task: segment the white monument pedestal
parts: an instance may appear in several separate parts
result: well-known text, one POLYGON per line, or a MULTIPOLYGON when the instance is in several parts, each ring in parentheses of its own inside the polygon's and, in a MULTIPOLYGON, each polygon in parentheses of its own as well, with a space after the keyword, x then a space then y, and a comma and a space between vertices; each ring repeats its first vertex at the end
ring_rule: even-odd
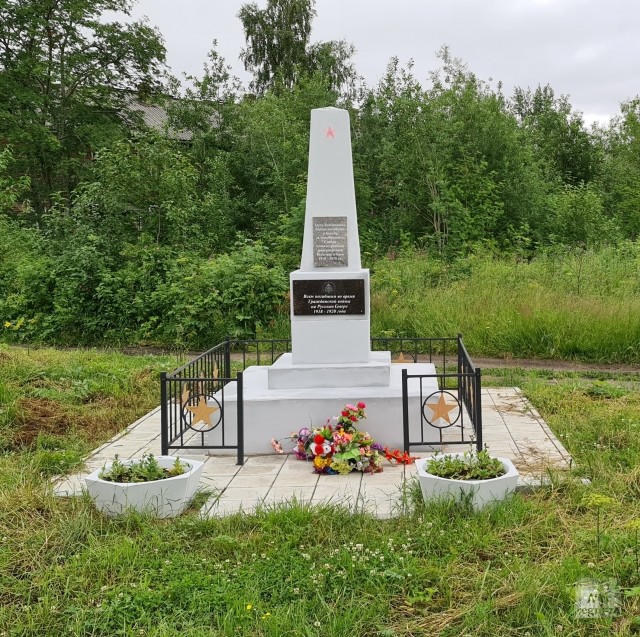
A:
POLYGON ((331 270, 296 271, 290 274, 292 364, 368 363, 371 357, 370 338, 369 271, 364 268, 347 272, 331 270))
POLYGON ((389 352, 371 352, 369 363, 328 363, 324 365, 312 364, 294 364, 290 353, 284 354, 271 366, 267 369, 269 389, 335 388, 354 387, 387 387, 390 383, 391 357, 389 352))
MULTIPOLYGON (((253 366, 246 369, 243 375, 244 437, 245 453, 249 455, 274 453, 270 441, 272 437, 279 439, 286 438, 303 427, 319 427, 325 424, 328 418, 339 415, 345 404, 365 401, 367 418, 359 423, 359 428, 370 433, 374 440, 392 449, 403 449, 402 402, 401 372, 404 367, 414 374, 435 374, 435 365, 420 363, 416 364, 390 364, 390 382, 386 387, 370 386, 366 387, 358 386, 270 389, 268 385, 269 366, 253 366)), ((225 444, 236 444, 237 396, 235 382, 225 386, 224 399, 224 414, 226 423, 225 444)), ((419 414, 420 402, 439 389, 435 377, 431 382, 423 379, 421 395, 419 379, 408 379, 409 407, 411 414, 419 414)), ((425 438, 421 436, 419 419, 412 416, 410 436, 413 440, 426 439, 438 440, 439 429, 425 424, 425 438)), ((221 445, 221 430, 216 429, 206 434, 206 440, 208 445, 221 445)), ((292 448, 285 443, 283 448, 292 448)))

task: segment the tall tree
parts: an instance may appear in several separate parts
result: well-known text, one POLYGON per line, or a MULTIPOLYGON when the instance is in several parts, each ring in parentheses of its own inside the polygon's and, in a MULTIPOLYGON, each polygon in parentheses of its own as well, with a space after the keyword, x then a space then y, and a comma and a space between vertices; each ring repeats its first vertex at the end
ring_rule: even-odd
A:
POLYGON ((549 178, 560 178, 564 183, 574 185, 591 182, 601 171, 601 157, 596 145, 586 129, 581 113, 573 110, 566 96, 556 97, 552 88, 547 85, 537 87, 534 92, 516 87, 511 108, 530 140, 540 160, 545 166, 549 178))
POLYGON ((540 180, 527 147, 522 145, 516 119, 506 111, 502 94, 480 80, 459 60, 453 58, 446 47, 439 52, 443 67, 431 75, 431 87, 425 90, 414 76, 411 67, 401 69, 397 59, 391 59, 385 79, 362 100, 354 143, 354 170, 362 172, 367 184, 361 191, 365 214, 360 216, 361 237, 368 251, 381 254, 394 242, 414 241, 441 251, 462 252, 482 242, 492 242, 502 247, 519 241, 535 223, 543 196, 540 180))
POLYGON ((350 86, 355 78, 355 70, 350 60, 355 51, 353 46, 343 41, 320 42, 312 45, 310 41, 311 23, 316 15, 315 0, 268 0, 266 9, 260 9, 255 2, 243 5, 238 15, 243 25, 247 45, 240 55, 246 69, 255 75, 250 87, 259 95, 270 89, 292 89, 301 77, 319 72, 325 75, 330 88, 340 90, 350 86))
POLYGON ((610 128, 607 132, 607 153, 604 173, 605 209, 613 217, 627 237, 637 240, 640 236, 640 96, 621 105, 621 114, 611 122, 610 128))
POLYGON ((0 0, 0 130, 5 141, 13 144, 17 168, 30 176, 36 202, 46 207, 53 191, 69 192, 73 188, 87 156, 113 134, 118 122, 117 114, 125 108, 130 92, 144 86, 147 91, 156 86, 166 54, 160 33, 143 22, 127 24, 105 21, 105 11, 121 12, 129 16, 132 5, 131 0, 0 0))
POLYGON ((25 176, 15 179, 9 173, 9 167, 13 160, 13 157, 10 146, 0 151, 0 214, 8 212, 17 207, 22 208, 19 203, 20 198, 29 186, 29 178, 25 176))

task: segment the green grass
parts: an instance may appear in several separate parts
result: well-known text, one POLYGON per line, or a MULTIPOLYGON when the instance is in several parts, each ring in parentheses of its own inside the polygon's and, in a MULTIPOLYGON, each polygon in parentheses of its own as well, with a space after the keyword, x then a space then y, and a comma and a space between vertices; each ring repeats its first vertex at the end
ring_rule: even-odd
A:
POLYGON ((561 359, 616 363, 637 362, 640 358, 640 252, 635 244, 629 244, 628 250, 620 249, 539 257, 530 262, 473 257, 449 262, 440 261, 418 253, 410 253, 393 260, 382 260, 372 264, 372 288, 371 297, 372 335, 437 337, 463 334, 467 349, 476 356, 561 359))
POLYGON ((94 350, 56 350, 49 348, 30 349, 0 345, 0 452, 27 449, 35 454, 33 459, 43 472, 56 473, 78 463, 84 454, 156 406, 159 401, 159 372, 173 368, 181 361, 169 356, 127 356, 119 353, 94 350))
POLYGON ((99 400, 111 395, 112 419, 106 406, 101 419, 85 429, 68 422, 63 432, 49 432, 27 445, 7 447, 0 457, 0 635, 155 636, 297 635, 326 637, 413 636, 472 637, 630 635, 633 618, 640 617, 637 532, 627 524, 640 518, 640 394, 636 378, 620 374, 598 381, 577 376, 509 371, 577 460, 570 476, 551 475, 548 486, 516 497, 492 510, 476 513, 457 506, 423 506, 414 485, 410 486, 410 505, 400 517, 386 521, 333 508, 314 509, 298 504, 220 519, 200 520, 194 510, 175 520, 155 520, 136 515, 113 519, 102 518, 85 499, 55 499, 40 465, 39 454, 54 443, 61 452, 96 445, 111 434, 113 421, 122 426, 157 399, 157 369, 173 367, 176 360, 48 350, 30 351, 4 348, 1 406, 6 428, 19 428, 25 403, 44 387, 52 404, 83 422, 99 400), (601 580, 614 577, 623 590, 620 614, 613 619, 577 620, 573 614, 573 584, 583 578, 601 580), (596 508, 587 498, 591 493, 610 497, 612 504, 596 508))

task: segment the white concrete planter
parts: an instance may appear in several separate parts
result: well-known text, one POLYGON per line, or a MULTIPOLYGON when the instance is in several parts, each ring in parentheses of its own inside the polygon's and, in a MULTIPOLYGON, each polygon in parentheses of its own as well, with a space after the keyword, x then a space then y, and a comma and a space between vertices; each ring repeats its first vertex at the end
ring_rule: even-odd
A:
MULTIPOLYGON (((85 478, 87 489, 97 508, 109 517, 121 514, 127 510, 149 513, 161 518, 175 517, 184 511, 197 491, 204 462, 196 460, 179 459, 190 468, 184 474, 156 481, 137 483, 121 483, 102 480, 99 475, 103 468, 95 470, 85 478)), ((176 456, 155 456, 161 468, 171 468, 176 460, 176 456)), ((126 465, 131 464, 139 459, 121 461, 126 465)), ((106 470, 110 469, 111 463, 105 463, 106 470)))
MULTIPOLYGON (((459 480, 440 477, 427 472, 426 468, 429 458, 417 459, 415 463, 418 470, 418 475, 423 496, 426 501, 437 499, 461 500, 469 498, 474 509, 479 510, 494 502, 503 500, 516 489, 519 473, 511 461, 506 458, 499 458, 506 472, 503 476, 485 480, 459 480)), ((463 453, 446 454, 453 456, 463 456, 463 453)))

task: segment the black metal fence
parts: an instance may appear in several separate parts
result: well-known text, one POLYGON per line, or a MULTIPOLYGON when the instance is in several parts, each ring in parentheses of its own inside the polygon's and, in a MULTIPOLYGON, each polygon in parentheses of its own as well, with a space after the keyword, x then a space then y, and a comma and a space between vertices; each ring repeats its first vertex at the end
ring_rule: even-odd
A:
POLYGON ((291 351, 291 341, 288 339, 261 339, 237 340, 227 339, 229 351, 229 357, 243 369, 250 365, 271 365, 284 353, 291 351))
POLYGON ((455 350, 457 357, 453 373, 446 372, 451 363, 444 352, 442 356, 442 371, 434 374, 411 374, 407 368, 402 371, 402 384, 403 432, 404 450, 408 452, 412 446, 466 445, 474 443, 479 452, 483 446, 481 399, 481 369, 475 367, 464 345, 461 335, 454 339, 438 339, 444 341, 455 341, 455 348, 450 343, 450 351, 455 350), (416 428, 420 437, 416 437, 416 428), (410 387, 410 381, 414 381, 410 387), (413 426, 417 421, 417 427, 413 426))
POLYGON ((169 374, 162 372, 161 377, 161 448, 163 456, 173 449, 201 449, 237 450, 237 464, 244 464, 244 421, 242 372, 237 373, 235 378, 231 378, 231 341, 228 339, 169 374), (235 436, 231 435, 235 424, 229 421, 225 406, 230 395, 236 400, 235 436))
MULTIPOLYGON (((374 337, 370 339, 372 351, 389 351, 396 362, 424 362, 436 364, 444 373, 448 370, 456 371, 459 337, 429 338, 407 337, 374 337)), ((227 349, 229 360, 243 370, 249 365, 271 365, 283 354, 291 351, 291 339, 248 339, 244 340, 228 338, 210 352, 222 347, 227 349)))
MULTIPOLYGON (((244 462, 243 370, 250 365, 271 365, 285 352, 291 351, 291 342, 287 339, 258 340, 241 340, 228 337, 222 342, 171 373, 161 374, 161 391, 162 453, 166 454, 172 449, 231 449, 237 451, 238 465, 244 462), (225 412, 226 398, 236 405, 236 414, 225 412)), ((376 351, 390 351, 395 362, 432 363, 436 368, 435 373, 426 375, 412 374, 403 369, 403 433, 405 451, 411 446, 470 443, 470 439, 466 438, 465 409, 472 428, 472 436, 480 450, 482 443, 481 398, 481 380, 480 369, 475 368, 462 341, 462 336, 451 338, 424 338, 376 337, 371 339, 371 350, 376 351), (411 440, 411 424, 416 421, 416 414, 410 411, 409 381, 415 379, 419 384, 419 427, 421 434, 419 439, 411 440), (446 398, 443 406, 437 407, 440 418, 428 417, 424 408, 433 409, 428 402, 436 393, 445 395, 457 403, 457 417, 451 423, 446 398), (434 427, 440 432, 437 440, 425 439, 425 431, 432 431, 434 427), (460 440, 452 440, 449 433, 460 429, 460 440), (441 421, 440 427, 431 421, 441 421)))
POLYGON ((373 337, 371 341, 371 348, 375 351, 389 351, 396 362, 406 361, 415 363, 422 362, 440 365, 443 372, 455 367, 455 357, 460 337, 427 338, 409 337, 373 337))

